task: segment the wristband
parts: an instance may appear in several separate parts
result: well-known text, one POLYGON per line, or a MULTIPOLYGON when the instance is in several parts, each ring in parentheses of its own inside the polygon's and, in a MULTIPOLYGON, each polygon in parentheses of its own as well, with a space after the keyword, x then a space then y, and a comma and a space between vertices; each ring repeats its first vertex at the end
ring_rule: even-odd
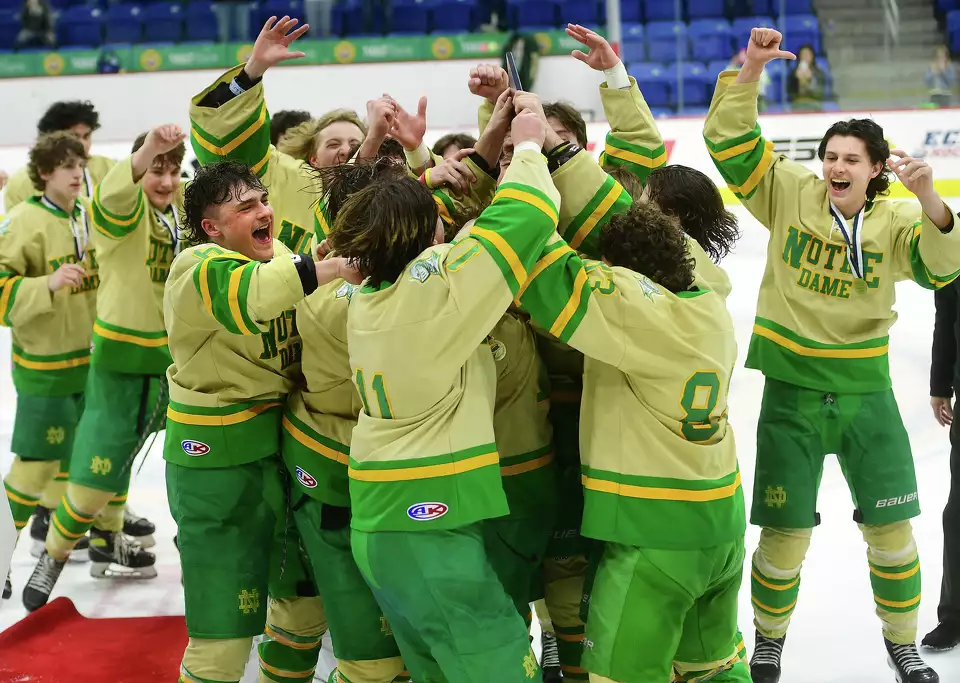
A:
POLYGON ((238 82, 236 78, 235 78, 230 81, 229 86, 230 91, 236 96, 238 96, 246 92, 246 89, 241 86, 238 82))
POLYGON ((540 145, 533 141, 528 140, 520 143, 515 146, 514 151, 515 155, 523 151, 530 150, 537 152, 538 154, 542 154, 542 149, 540 145))
POLYGON ((414 169, 426 166, 432 158, 429 148, 425 145, 422 141, 416 150, 411 151, 403 150, 409 167, 414 169))
POLYGON ((622 62, 618 62, 614 67, 604 70, 605 81, 610 89, 629 89, 631 86, 630 79, 625 67, 622 62))

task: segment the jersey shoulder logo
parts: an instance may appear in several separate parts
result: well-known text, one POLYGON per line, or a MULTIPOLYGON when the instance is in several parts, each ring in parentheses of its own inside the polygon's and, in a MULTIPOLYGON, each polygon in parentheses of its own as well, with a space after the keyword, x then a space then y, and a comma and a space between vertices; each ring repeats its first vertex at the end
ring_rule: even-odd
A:
POLYGON ((349 304, 354 294, 360 287, 345 281, 336 291, 336 299, 345 298, 349 304))
POLYGON ((318 484, 317 480, 300 466, 296 466, 295 470, 298 481, 305 487, 311 489, 316 488, 318 484))
POLYGON ((416 521, 430 521, 444 516, 449 510, 448 505, 438 502, 425 502, 411 505, 407 510, 407 515, 412 519, 416 521))
POLYGON ((663 293, 660 287, 647 277, 639 274, 636 278, 644 297, 650 299, 652 302, 658 296, 663 296, 663 293))
POLYGON ((416 260, 410 267, 410 279, 424 284, 429 279, 431 275, 440 274, 440 253, 435 251, 431 253, 428 257, 416 260))

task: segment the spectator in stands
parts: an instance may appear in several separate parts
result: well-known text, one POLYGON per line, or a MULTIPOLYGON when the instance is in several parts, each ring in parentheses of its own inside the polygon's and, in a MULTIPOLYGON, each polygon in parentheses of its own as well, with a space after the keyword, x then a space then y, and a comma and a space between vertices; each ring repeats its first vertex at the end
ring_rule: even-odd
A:
POLYGON ((309 112, 302 110, 282 110, 272 115, 270 124, 271 134, 271 144, 276 146, 283 135, 286 131, 300 124, 310 120, 312 117, 309 112))
POLYGON ((220 42, 239 41, 250 41, 250 13, 252 2, 245 0, 214 0, 214 10, 217 16, 220 42))
MULTIPOLYGON (((758 111, 763 112, 766 108, 766 100, 768 87, 770 83, 770 75, 764 70, 761 75, 759 83, 758 111)), ((746 49, 742 49, 734 55, 725 70, 734 70, 739 71, 746 59, 746 49)))
POLYGON ((950 61, 947 46, 941 45, 935 48, 933 60, 926 73, 925 78, 929 91, 930 102, 940 107, 952 106, 955 91, 958 84, 956 66, 950 61))
POLYGON ((329 38, 331 34, 332 18, 332 9, 335 0, 304 0, 304 12, 306 20, 311 28, 310 33, 310 37, 316 39, 329 38))
POLYGON ((787 86, 788 97, 794 110, 821 111, 826 83, 826 77, 823 71, 816 63, 814 50, 809 44, 805 44, 799 49, 796 62, 788 77, 787 86))
POLYGON ((32 47, 51 47, 55 44, 54 33, 54 21, 51 9, 46 0, 25 0, 19 15, 19 20, 21 24, 21 29, 16 38, 15 45, 17 49, 32 47))
POLYGON ((468 134, 456 133, 445 135, 438 139, 432 149, 433 154, 441 157, 445 160, 454 156, 458 152, 463 149, 473 148, 476 143, 476 139, 468 134))

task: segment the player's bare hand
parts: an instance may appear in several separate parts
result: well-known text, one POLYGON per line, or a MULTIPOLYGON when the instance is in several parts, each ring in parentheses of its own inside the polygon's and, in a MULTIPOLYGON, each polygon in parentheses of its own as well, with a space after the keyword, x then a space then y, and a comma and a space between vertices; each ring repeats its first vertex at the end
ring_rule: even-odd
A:
POLYGON ((481 64, 471 69, 468 84, 471 93, 483 97, 492 104, 496 103, 499 97, 509 86, 509 79, 506 71, 499 64, 481 64))
POLYGON ((441 164, 427 171, 425 175, 428 188, 433 189, 439 187, 449 187, 456 195, 462 195, 468 192, 471 184, 476 182, 476 176, 470 168, 462 160, 474 153, 474 148, 461 149, 453 156, 447 159, 441 164))
POLYGON ((419 99, 416 114, 410 114, 400 105, 394 101, 395 107, 395 114, 393 124, 390 133, 407 151, 411 152, 417 149, 423 141, 427 126, 426 112, 427 108, 427 98, 424 96, 419 99))
POLYGON ((357 285, 361 284, 364 279, 357 268, 354 262, 342 257, 337 257, 329 260, 336 262, 337 270, 337 276, 352 284, 357 285))
POLYGON ((490 131, 491 135, 503 136, 509 131, 510 125, 515 115, 514 96, 514 91, 509 88, 500 94, 496 102, 493 114, 484 132, 490 131))
POLYGON ((308 24, 295 28, 300 21, 285 15, 278 20, 276 16, 272 16, 266 21, 255 42, 250 56, 244 68, 248 76, 254 79, 261 77, 268 69, 284 61, 305 57, 305 52, 290 51, 290 45, 305 33, 309 28, 308 24))
POLYGON ((545 121, 545 116, 543 112, 542 104, 538 95, 524 91, 519 91, 514 94, 513 99, 514 109, 517 114, 527 110, 531 111, 545 121))
POLYGON ((931 397, 930 402, 933 411, 934 417, 941 426, 950 426, 953 421, 953 417, 952 402, 951 398, 939 397, 931 397))
POLYGON ((765 64, 775 59, 796 60, 796 54, 780 49, 783 37, 779 31, 771 28, 753 28, 747 48, 746 60, 758 64, 765 64))
POLYGON ((0 190, 8 183, 9 178, 8 174, 4 171, 0 169, 0 190))
POLYGON ((547 126, 544 120, 531 109, 524 109, 514 118, 511 129, 511 136, 515 148, 524 142, 534 142, 542 149, 547 130, 547 126))
POLYGON ((48 280, 48 287, 52 293, 68 286, 73 287, 80 287, 87 272, 82 265, 68 263, 60 266, 48 280))
POLYGON ((591 30, 577 24, 568 24, 566 30, 567 35, 576 40, 589 49, 589 54, 578 49, 571 52, 572 56, 595 70, 602 71, 615 67, 621 60, 605 38, 591 30))
POLYGON ((333 249, 328 239, 323 239, 317 246, 315 250, 315 261, 323 261, 333 250, 333 249))
POLYGON ((186 139, 186 135, 179 125, 173 124, 167 124, 156 127, 149 132, 144 142, 143 146, 148 148, 155 156, 169 152, 186 139))
POLYGON ((903 185, 912 193, 918 197, 928 196, 934 191, 932 167, 923 160, 908 155, 904 150, 894 149, 890 153, 899 159, 890 158, 889 167, 897 176, 903 185))
POLYGON ((393 127, 396 116, 396 103, 389 96, 384 96, 367 102, 366 106, 367 114, 367 122, 369 129, 369 136, 378 139, 383 139, 388 135, 393 127))

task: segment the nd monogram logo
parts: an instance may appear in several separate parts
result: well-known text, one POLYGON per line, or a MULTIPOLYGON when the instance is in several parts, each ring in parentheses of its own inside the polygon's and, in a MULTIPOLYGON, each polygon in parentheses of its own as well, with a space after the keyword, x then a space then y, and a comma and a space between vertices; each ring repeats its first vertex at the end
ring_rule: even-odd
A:
POLYGON ((112 464, 110 458, 102 458, 99 456, 94 456, 91 463, 90 469, 93 474, 104 475, 109 474, 112 469, 112 464))
POLYGON ((259 609, 259 592, 255 589, 249 593, 246 589, 243 589, 238 596, 239 602, 239 609, 246 615, 256 613, 259 609))
POLYGON ((524 657, 523 664, 524 672, 527 678, 534 679, 537 671, 537 662, 532 650, 524 657))
POLYGON ((764 501, 767 506, 773 508, 780 509, 784 507, 787 501, 787 495, 782 486, 778 486, 775 488, 772 486, 768 486, 765 492, 765 497, 764 501))
POLYGON ((49 445, 59 445, 63 443, 65 439, 65 431, 63 427, 50 426, 46 433, 46 439, 49 445))

